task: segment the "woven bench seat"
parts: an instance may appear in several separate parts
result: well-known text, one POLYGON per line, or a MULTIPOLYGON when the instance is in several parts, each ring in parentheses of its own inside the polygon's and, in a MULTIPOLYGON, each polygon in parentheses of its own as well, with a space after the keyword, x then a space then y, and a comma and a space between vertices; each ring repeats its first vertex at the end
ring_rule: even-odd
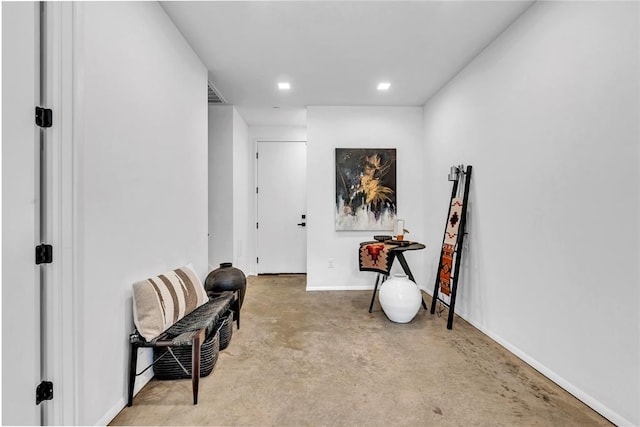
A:
POLYGON ((176 345, 180 345, 180 337, 186 335, 190 332, 205 328, 207 336, 212 331, 221 316, 226 312, 237 297, 235 292, 226 292, 205 304, 199 307, 186 316, 181 319, 173 325, 157 338, 165 337, 163 339, 172 339, 176 345))
POLYGON ((152 340, 148 341, 136 331, 130 335, 130 343, 135 343, 140 347, 152 347, 173 346, 190 345, 193 333, 203 329, 208 337, 220 318, 237 302, 237 292, 225 292, 206 303, 179 320, 167 330, 152 340))

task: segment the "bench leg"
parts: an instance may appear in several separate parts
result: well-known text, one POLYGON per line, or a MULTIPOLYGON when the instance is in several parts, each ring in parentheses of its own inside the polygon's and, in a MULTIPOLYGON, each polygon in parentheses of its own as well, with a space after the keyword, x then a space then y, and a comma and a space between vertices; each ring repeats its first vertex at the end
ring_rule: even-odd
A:
POLYGON ((239 331, 240 327, 240 311, 239 298, 236 298, 236 299, 232 305, 232 309, 234 312, 234 314, 236 317, 237 328, 239 331))
POLYGON ((201 347, 203 339, 205 332, 204 328, 198 334, 193 337, 192 346, 192 377, 193 399, 194 405, 198 404, 198 393, 200 373, 200 363, 201 347))
POLYGON ((138 346, 132 342, 130 345, 129 376, 128 387, 128 401, 127 406, 131 407, 132 405, 134 388, 136 375, 138 346))

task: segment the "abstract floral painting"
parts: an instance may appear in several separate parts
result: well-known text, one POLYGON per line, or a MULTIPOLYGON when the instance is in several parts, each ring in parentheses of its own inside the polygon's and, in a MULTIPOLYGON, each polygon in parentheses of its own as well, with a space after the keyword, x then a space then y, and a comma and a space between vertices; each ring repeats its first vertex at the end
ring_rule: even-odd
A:
POLYGON ((336 148, 336 230, 393 230, 397 212, 396 201, 396 149, 362 149, 336 148))

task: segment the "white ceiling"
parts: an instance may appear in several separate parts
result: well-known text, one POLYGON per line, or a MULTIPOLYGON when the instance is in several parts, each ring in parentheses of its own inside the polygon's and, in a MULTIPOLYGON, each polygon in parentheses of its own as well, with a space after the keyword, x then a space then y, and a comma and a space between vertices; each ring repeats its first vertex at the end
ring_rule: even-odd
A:
POLYGON ((477 1, 228 1, 162 2, 163 7, 209 70, 209 79, 228 103, 235 105, 249 125, 306 125, 305 107, 311 105, 381 105, 420 106, 527 9, 533 1, 477 1), (278 91, 277 81, 288 80, 293 88, 287 92, 278 91), (392 86, 388 92, 376 91, 377 82, 387 80, 392 86))

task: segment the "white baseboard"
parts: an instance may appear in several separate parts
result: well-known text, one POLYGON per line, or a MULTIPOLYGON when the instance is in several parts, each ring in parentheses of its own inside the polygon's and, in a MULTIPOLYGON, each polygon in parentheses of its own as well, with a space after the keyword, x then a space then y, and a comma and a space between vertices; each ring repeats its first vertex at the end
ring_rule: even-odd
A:
POLYGON ((373 290, 373 285, 343 285, 321 286, 307 285, 306 290, 309 291, 337 291, 368 290, 373 290))
MULTIPOLYGON (((98 426, 106 426, 119 414, 122 409, 124 409, 127 403, 127 395, 119 399, 103 416, 95 425, 98 426)), ((153 370, 149 370, 136 378, 136 384, 134 388, 134 397, 153 377, 153 370)))
MULTIPOLYGON (((352 291, 373 290, 375 285, 369 284, 364 284, 362 285, 335 285, 327 286, 307 285, 306 290, 309 291, 352 291)), ((418 284, 418 288, 422 291, 428 293, 426 289, 418 284)), ((378 288, 380 288, 380 284, 378 288)))
POLYGON ((617 426, 634 426, 634 424, 593 397, 568 381, 533 358, 517 347, 511 344, 496 334, 488 330, 475 322, 460 316, 462 318, 483 333, 492 339, 556 384, 606 418, 617 426))
POLYGON ((107 411, 103 417, 94 425, 96 426, 105 426, 109 424, 126 405, 126 401, 124 397, 121 397, 111 409, 107 411))
MULTIPOLYGON (((460 317, 503 347, 566 391, 616 425, 622 427, 632 427, 636 425, 581 389, 577 387, 521 350, 504 339, 476 322, 456 313, 460 317)), ((433 297, 432 291, 424 291, 431 297, 433 297)))
POLYGON ((135 386, 134 387, 134 398, 142 388, 153 378, 154 374, 153 369, 151 369, 137 377, 135 386))

